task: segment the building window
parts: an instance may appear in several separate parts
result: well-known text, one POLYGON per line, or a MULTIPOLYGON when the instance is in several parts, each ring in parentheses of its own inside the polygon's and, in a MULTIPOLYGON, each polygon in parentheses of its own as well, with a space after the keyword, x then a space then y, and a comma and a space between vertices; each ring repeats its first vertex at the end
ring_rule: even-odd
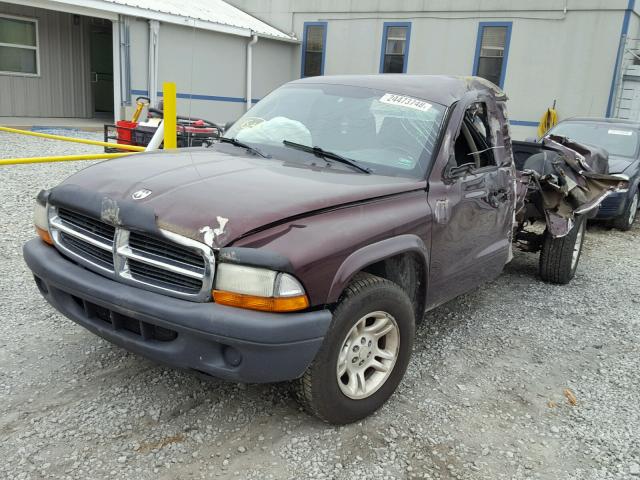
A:
POLYGON ((504 84, 512 24, 511 22, 481 22, 479 25, 474 64, 473 74, 489 80, 502 88, 504 84))
POLYGON ((37 20, 5 15, 0 15, 0 73, 5 74, 32 75, 38 75, 38 30, 37 20))
POLYGON ((324 64, 326 44, 326 40, 327 22, 306 22, 304 25, 304 32, 302 50, 302 66, 301 77, 318 76, 324 74, 324 64))
POLYGON ((406 73, 409 48, 409 44, 411 27, 411 23, 385 23, 384 25, 380 65, 380 73, 406 73))

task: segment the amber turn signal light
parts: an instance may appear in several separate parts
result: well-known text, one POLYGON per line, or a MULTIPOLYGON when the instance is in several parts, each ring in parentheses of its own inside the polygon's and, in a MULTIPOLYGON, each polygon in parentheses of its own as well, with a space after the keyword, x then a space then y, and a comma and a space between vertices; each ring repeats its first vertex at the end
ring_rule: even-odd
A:
POLYGON ((225 291, 213 290, 212 295, 215 302, 219 304, 224 305, 254 310, 276 312, 289 312, 302 310, 309 307, 309 302, 307 296, 303 295, 288 297, 263 297, 248 295, 225 291))
POLYGON ((36 226, 35 228, 38 235, 44 242, 50 245, 53 245, 53 241, 48 231, 43 229, 36 226))

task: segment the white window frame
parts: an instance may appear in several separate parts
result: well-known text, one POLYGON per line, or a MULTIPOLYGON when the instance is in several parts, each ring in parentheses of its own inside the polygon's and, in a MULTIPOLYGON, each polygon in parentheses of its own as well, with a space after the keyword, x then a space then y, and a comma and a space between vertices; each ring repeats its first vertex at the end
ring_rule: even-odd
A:
POLYGON ((35 46, 0 42, 0 46, 33 50, 36 52, 36 73, 16 72, 0 70, 0 75, 31 77, 41 77, 40 62, 39 39, 39 22, 37 18, 26 17, 9 15, 0 13, 0 18, 4 18, 17 20, 34 23, 36 35, 35 36, 36 42, 35 46))

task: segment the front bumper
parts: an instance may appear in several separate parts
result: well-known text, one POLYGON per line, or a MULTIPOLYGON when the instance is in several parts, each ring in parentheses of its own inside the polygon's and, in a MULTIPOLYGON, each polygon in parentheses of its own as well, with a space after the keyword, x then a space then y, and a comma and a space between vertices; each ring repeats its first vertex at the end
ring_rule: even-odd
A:
POLYGON ((132 352, 175 367, 195 370, 227 380, 255 383, 275 382, 295 379, 302 375, 319 349, 332 318, 329 310, 323 310, 300 313, 275 314, 234 308, 210 303, 197 303, 170 297, 123 284, 101 276, 74 263, 61 255, 56 249, 45 244, 39 239, 33 239, 23 246, 24 259, 34 275, 40 291, 49 303, 66 316, 101 337, 132 352))

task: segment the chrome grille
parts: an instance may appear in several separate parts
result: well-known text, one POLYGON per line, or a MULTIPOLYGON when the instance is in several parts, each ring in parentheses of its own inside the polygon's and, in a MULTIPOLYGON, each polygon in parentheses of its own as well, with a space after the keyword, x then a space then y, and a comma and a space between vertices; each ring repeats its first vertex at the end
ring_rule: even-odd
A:
POLYGON ((49 219, 51 234, 55 244, 60 251, 88 268, 119 281, 177 297, 197 301, 209 301, 215 265, 213 251, 206 245, 168 231, 160 230, 164 238, 160 238, 118 227, 69 209, 49 207, 49 219))
POLYGON ((86 234, 96 236, 97 238, 112 242, 115 235, 115 227, 79 213, 60 208, 58 211, 58 217, 65 223, 81 231, 86 234))
POLYGON ((198 279, 188 277, 173 273, 163 269, 134 260, 130 259, 128 263, 130 273, 133 278, 146 282, 156 283, 167 288, 179 289, 187 293, 197 293, 201 289, 202 281, 198 279))
POLYGON ((115 234, 115 227, 109 225, 76 212, 61 208, 55 211, 55 215, 50 215, 50 226, 54 241, 63 251, 84 259, 102 272, 113 273, 114 269, 113 253, 115 234))
POLYGON ((113 259, 113 255, 112 251, 104 250, 71 235, 65 232, 60 232, 59 238, 62 245, 80 255, 82 255, 106 269, 112 271, 114 266, 113 259))
POLYGON ((147 254, 173 261, 186 267, 192 267, 199 270, 203 270, 203 260, 202 256, 197 254, 192 251, 169 242, 136 232, 130 232, 129 245, 133 252, 144 252, 147 254))

